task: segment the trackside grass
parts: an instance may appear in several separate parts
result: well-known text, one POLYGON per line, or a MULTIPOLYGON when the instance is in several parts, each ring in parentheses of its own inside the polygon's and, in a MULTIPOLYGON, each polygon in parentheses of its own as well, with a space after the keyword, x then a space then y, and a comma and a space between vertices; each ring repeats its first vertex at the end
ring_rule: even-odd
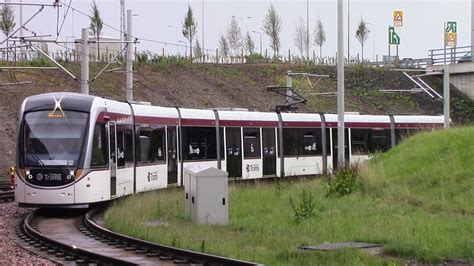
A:
POLYGON ((358 181, 359 190, 347 196, 339 197, 333 196, 327 197, 327 182, 320 179, 295 182, 285 181, 272 184, 244 185, 230 185, 229 214, 229 224, 225 226, 212 226, 196 225, 184 218, 183 193, 179 188, 138 194, 116 202, 105 214, 106 225, 113 230, 144 239, 165 244, 272 265, 357 264, 373 265, 403 263, 409 260, 431 263, 441 262, 450 258, 460 258, 472 264, 474 256, 474 210, 473 205, 474 161, 474 128, 460 128, 414 136, 385 154, 379 154, 370 162, 362 166, 358 181), (335 252, 324 252, 298 251, 297 247, 301 245, 316 245, 328 242, 339 242, 344 241, 359 241, 385 244, 384 257, 372 257, 361 251, 347 249, 335 252), (303 191, 310 192, 314 205, 314 214, 295 222, 290 196, 296 203, 303 191))

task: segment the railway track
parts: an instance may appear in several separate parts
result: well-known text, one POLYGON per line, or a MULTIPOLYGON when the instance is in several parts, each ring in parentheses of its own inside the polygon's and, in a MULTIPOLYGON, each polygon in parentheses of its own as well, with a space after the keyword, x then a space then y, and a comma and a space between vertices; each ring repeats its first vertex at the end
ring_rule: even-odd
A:
POLYGON ((79 264, 91 264, 134 265, 146 264, 165 265, 187 264, 210 265, 256 265, 254 263, 201 253, 153 243, 137 239, 113 232, 103 227, 95 219, 100 216, 102 209, 94 209, 87 213, 74 212, 69 214, 59 216, 52 211, 38 210, 29 214, 15 229, 19 238, 30 247, 34 248, 39 255, 44 256, 55 262, 62 264, 74 263, 79 264))
POLYGON ((14 200, 14 191, 12 190, 8 190, 6 191, 0 191, 0 202, 9 202, 14 200))

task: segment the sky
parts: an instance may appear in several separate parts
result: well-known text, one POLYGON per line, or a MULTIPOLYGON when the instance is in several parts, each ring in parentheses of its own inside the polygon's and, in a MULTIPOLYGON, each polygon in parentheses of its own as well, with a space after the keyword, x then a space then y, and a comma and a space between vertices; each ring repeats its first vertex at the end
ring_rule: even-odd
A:
MULTIPOLYGON (((271 54, 269 38, 263 34, 262 27, 264 18, 271 2, 281 17, 283 24, 281 35, 281 51, 286 54, 289 48, 293 53, 299 54, 299 50, 294 44, 295 25, 301 16, 306 23, 307 3, 309 3, 309 20, 311 39, 314 33, 314 26, 318 17, 322 22, 326 31, 327 40, 323 47, 323 56, 334 56, 337 49, 337 0, 285 0, 281 1, 245 0, 187 0, 164 1, 138 0, 125 0, 126 9, 131 9, 133 13, 133 35, 141 40, 137 47, 138 52, 148 50, 154 53, 161 53, 164 47, 166 54, 184 54, 184 44, 178 41, 186 41, 181 33, 183 20, 189 5, 193 9, 198 28, 196 36, 202 45, 202 32, 204 28, 204 48, 213 50, 217 49, 219 34, 225 33, 232 16, 236 17, 244 33, 249 31, 254 41, 257 51, 259 51, 260 36, 255 31, 262 32, 262 46, 271 54)), ((401 40, 399 51, 400 58, 422 58, 428 56, 428 49, 443 48, 443 24, 447 21, 456 21, 458 30, 457 46, 470 45, 471 9, 471 1, 467 0, 348 0, 344 0, 344 50, 347 57, 347 38, 349 37, 349 46, 351 57, 361 52, 361 46, 355 35, 357 24, 362 19, 366 21, 371 32, 364 46, 364 55, 372 61, 377 54, 379 59, 388 53, 388 26, 392 24, 392 11, 401 9, 404 14, 403 27, 395 28, 401 40), (349 35, 347 33, 347 13, 348 1, 350 6, 349 35)), ((58 40, 69 40, 80 37, 81 28, 89 27, 90 19, 86 16, 70 10, 64 20, 67 8, 64 4, 59 10, 59 20, 56 8, 47 7, 25 27, 39 34, 49 34, 53 36, 44 39, 56 39, 58 25, 64 21, 58 40)), ((96 0, 105 24, 103 35, 120 38, 120 0, 96 0)), ((71 7, 90 15, 91 1, 81 0, 72 0, 71 7)), ((24 22, 36 11, 38 7, 24 6, 24 22)), ((22 0, 31 3, 51 3, 53 0, 22 0)), ((18 25, 19 25, 19 6, 14 6, 18 25)), ((314 49, 319 54, 319 49, 312 45, 311 54, 314 49)), ((391 53, 395 54, 395 46, 392 46, 391 53)), ((54 51, 58 48, 50 46, 50 51, 54 51)), ((68 4, 71 0, 60 0, 68 4)))

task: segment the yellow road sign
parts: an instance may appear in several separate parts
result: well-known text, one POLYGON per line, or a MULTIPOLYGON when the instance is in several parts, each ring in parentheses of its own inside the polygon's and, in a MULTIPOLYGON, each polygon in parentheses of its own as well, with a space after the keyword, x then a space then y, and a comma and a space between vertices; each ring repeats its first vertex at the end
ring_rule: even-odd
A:
POLYGON ((398 10, 394 10, 396 11, 393 11, 393 23, 394 27, 402 27, 403 25, 403 11, 398 10))
POLYGON ((455 33, 450 32, 445 34, 445 45, 447 46, 451 46, 455 47, 456 46, 456 42, 457 38, 456 33, 455 33))

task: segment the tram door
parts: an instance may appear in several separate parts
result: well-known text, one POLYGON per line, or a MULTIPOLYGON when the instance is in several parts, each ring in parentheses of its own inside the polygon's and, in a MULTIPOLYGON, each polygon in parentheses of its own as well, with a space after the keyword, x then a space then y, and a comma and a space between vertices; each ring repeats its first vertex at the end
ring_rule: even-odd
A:
POLYGON ((116 196, 117 176, 117 163, 116 134, 116 126, 115 122, 109 122, 109 155, 110 178, 110 194, 111 198, 116 196))
MULTIPOLYGON (((338 131, 335 127, 332 130, 332 150, 333 166, 333 170, 337 169, 338 165, 338 131)), ((345 159, 346 165, 348 165, 350 160, 349 145, 349 133, 347 128, 346 128, 344 133, 345 145, 345 159)))
POLYGON ((242 162, 241 139, 241 127, 236 128, 226 127, 226 142, 227 170, 229 177, 242 177, 242 162))
POLYGON ((177 155, 178 157, 177 150, 178 152, 177 143, 177 134, 176 127, 174 126, 169 126, 167 129, 167 139, 168 161, 168 184, 173 184, 177 183, 177 178, 178 160, 177 155))
POLYGON ((262 132, 263 154, 263 175, 266 176, 276 175, 276 152, 275 133, 275 129, 273 128, 262 128, 262 132))

